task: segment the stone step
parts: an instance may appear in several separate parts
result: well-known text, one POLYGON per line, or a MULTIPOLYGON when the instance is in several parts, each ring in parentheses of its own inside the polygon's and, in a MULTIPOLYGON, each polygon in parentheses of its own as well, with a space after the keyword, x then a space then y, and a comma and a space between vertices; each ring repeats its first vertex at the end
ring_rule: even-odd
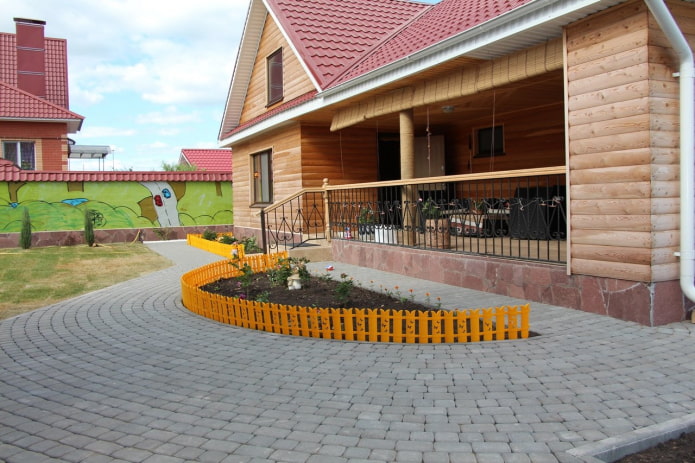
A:
POLYGON ((312 262, 333 261, 332 247, 327 241, 322 240, 320 241, 312 241, 301 246, 289 250, 289 256, 296 258, 305 258, 312 262))

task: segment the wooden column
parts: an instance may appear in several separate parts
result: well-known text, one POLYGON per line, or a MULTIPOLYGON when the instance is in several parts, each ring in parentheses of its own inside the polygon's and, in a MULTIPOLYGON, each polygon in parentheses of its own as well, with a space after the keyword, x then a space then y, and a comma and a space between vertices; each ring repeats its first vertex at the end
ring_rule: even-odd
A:
MULTIPOLYGON (((410 179, 414 178, 415 170, 414 132, 414 114, 412 108, 399 112, 400 136, 400 161, 401 179, 410 179)), ((417 200, 417 190, 410 185, 404 185, 402 193, 404 236, 404 244, 411 245, 415 244, 416 238, 416 231, 417 222, 415 217, 417 200)))

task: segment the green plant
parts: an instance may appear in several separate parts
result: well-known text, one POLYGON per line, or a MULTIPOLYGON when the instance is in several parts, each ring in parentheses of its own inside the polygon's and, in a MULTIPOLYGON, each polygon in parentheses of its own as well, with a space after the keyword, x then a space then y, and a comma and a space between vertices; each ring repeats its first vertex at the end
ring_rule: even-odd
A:
POLYGON ((28 210, 27 208, 24 208, 21 227, 20 238, 20 245, 22 249, 29 249, 31 246, 32 235, 31 228, 31 222, 28 210))
POLYGON ((254 272, 251 266, 245 262, 241 267, 238 263, 230 261, 230 265, 236 268, 240 271, 240 275, 237 277, 242 289, 245 291, 247 298, 251 299, 250 298, 249 290, 252 284, 254 272))
POLYGON ((86 209, 84 217, 84 236, 86 244, 91 247, 95 245, 94 224, 94 211, 90 209, 86 209))
POLYGON ((358 223, 363 224, 373 224, 376 220, 374 211, 369 207, 365 207, 360 210, 360 213, 358 219, 358 223))
POLYGON ((422 204, 422 212, 425 219, 438 219, 441 215, 441 209, 436 203, 433 199, 429 198, 422 204))
POLYGON ((235 237, 228 235, 222 235, 219 239, 219 243, 230 245, 235 243, 239 241, 235 237))
POLYGON ((273 268, 266 271, 266 274, 270 280, 271 284, 274 286, 283 286, 287 284, 287 279, 292 273, 294 268, 298 268, 300 279, 304 283, 310 280, 310 274, 306 267, 309 260, 305 258, 287 258, 285 259, 279 259, 277 265, 273 268))
POLYGON ((257 302, 261 302, 266 303, 270 302, 270 293, 267 291, 263 291, 257 295, 255 299, 257 302))
POLYGON ((336 297, 339 303, 344 306, 348 303, 351 291, 354 287, 354 280, 345 273, 340 274, 341 280, 338 284, 335 290, 336 297))
POLYGON ((216 232, 212 230, 207 229, 201 234, 202 238, 206 240, 215 241, 217 238, 217 234, 216 232))
POLYGON ((261 253, 264 251, 257 244, 256 237, 252 236, 251 237, 241 238, 239 241, 239 243, 244 245, 244 249, 247 254, 261 253))

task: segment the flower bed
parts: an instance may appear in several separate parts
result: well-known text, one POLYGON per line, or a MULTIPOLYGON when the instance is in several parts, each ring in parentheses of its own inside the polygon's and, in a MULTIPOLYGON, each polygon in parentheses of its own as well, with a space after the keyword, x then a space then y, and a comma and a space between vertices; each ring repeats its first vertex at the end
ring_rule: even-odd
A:
MULTIPOLYGON (((210 240, 202 237, 202 234, 187 234, 187 244, 226 258, 245 258, 245 246, 239 243, 233 244, 226 244, 216 240, 210 240)), ((233 234, 229 233, 225 233, 215 235, 218 237, 226 236, 233 237, 233 234)))
POLYGON ((201 286, 225 278, 232 278, 240 275, 240 267, 247 263, 255 272, 262 272, 276 265, 279 260, 287 258, 287 252, 269 255, 263 254, 248 256, 237 261, 224 260, 205 266, 184 274, 181 279, 183 305, 193 312, 222 323, 280 334, 351 341, 410 343, 455 343, 527 338, 529 334, 530 305, 467 310, 425 310, 408 311, 381 309, 322 308, 282 305, 221 296, 201 290, 201 286))

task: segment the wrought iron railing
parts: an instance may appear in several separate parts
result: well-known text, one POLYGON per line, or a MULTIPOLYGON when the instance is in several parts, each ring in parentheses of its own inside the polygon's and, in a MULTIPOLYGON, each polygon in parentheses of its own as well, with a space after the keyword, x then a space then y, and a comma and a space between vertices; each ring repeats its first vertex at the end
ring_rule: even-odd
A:
POLYGON ((408 181, 399 181, 328 187, 331 236, 335 239, 353 240, 444 251, 559 263, 566 262, 566 239, 567 235, 565 167, 550 168, 421 179, 408 181))
POLYGON ((261 211, 262 246, 265 253, 296 248, 311 241, 327 239, 327 232, 325 210, 326 191, 323 187, 313 189, 305 189, 285 199, 266 208, 261 211))
POLYGON ((566 186, 565 167, 558 167, 384 182, 330 186, 326 182, 322 188, 304 190, 262 211, 263 248, 267 251, 293 248, 312 240, 342 239, 470 254, 558 263, 566 262, 567 251, 566 186))

